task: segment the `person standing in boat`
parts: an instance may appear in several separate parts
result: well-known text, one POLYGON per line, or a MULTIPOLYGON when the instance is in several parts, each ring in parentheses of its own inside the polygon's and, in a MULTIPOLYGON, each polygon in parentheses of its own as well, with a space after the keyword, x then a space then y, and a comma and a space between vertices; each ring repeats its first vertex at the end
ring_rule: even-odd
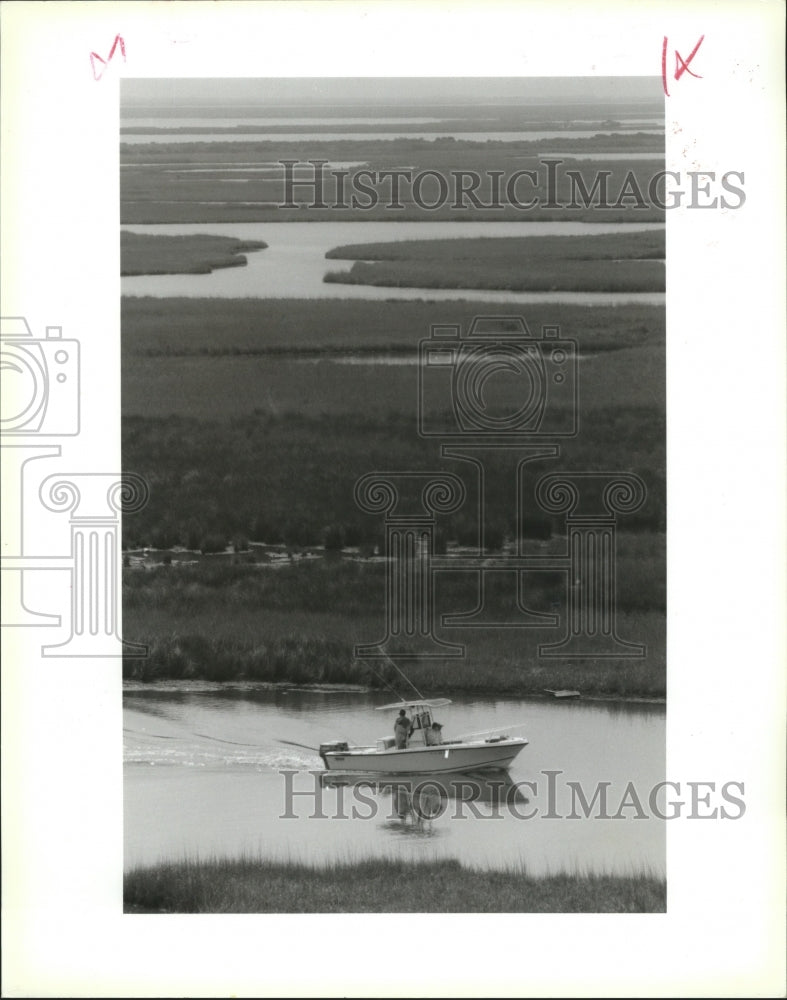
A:
POLYGON ((407 740, 411 731, 411 721, 406 714, 405 709, 400 709, 399 714, 394 724, 395 746, 396 749, 404 749, 407 745, 407 740))

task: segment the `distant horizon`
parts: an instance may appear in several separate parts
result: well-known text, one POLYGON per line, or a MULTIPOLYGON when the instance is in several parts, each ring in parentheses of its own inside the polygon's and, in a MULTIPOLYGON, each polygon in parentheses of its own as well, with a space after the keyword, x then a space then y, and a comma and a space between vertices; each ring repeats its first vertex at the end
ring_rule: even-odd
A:
POLYGON ((175 107, 268 106, 275 107, 376 106, 471 105, 482 106, 514 104, 531 106, 571 104, 646 105, 663 108, 662 78, 655 76, 642 77, 514 77, 444 78, 440 77, 288 78, 221 78, 211 79, 155 78, 121 79, 120 100, 122 107, 175 107))

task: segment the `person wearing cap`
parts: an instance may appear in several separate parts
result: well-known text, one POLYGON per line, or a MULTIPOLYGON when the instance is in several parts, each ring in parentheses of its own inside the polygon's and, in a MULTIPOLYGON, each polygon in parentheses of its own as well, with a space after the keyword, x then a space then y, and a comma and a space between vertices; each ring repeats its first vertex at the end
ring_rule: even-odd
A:
POLYGON ((399 714, 394 724, 395 746, 396 749, 405 749, 407 744, 407 739, 411 731, 411 721, 406 714, 405 709, 400 709, 399 714))

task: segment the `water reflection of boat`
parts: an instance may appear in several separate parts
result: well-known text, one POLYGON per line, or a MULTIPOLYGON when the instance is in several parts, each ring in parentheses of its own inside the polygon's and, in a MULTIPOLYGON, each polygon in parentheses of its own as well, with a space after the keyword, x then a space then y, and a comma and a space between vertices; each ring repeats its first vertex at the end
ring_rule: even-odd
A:
POLYGON ((362 774, 327 771, 319 775, 322 788, 352 787, 391 797, 394 813, 401 818, 411 816, 419 821, 435 819, 448 811, 448 802, 455 802, 450 814, 465 817, 473 814, 473 808, 479 805, 490 806, 496 810, 503 806, 527 805, 528 800, 507 773, 491 774, 487 771, 463 773, 459 775, 440 772, 406 776, 398 774, 362 774))
POLYGON ((322 743, 318 750, 327 770, 332 771, 391 774, 432 774, 450 772, 465 772, 491 769, 502 770, 508 768, 516 756, 529 743, 525 738, 496 735, 473 734, 469 737, 446 740, 442 737, 442 727, 433 720, 432 709, 450 705, 450 699, 403 701, 382 706, 378 710, 397 710, 404 713, 410 728, 406 738, 399 741, 405 745, 397 747, 395 737, 377 739, 375 745, 356 746, 343 742, 322 743))

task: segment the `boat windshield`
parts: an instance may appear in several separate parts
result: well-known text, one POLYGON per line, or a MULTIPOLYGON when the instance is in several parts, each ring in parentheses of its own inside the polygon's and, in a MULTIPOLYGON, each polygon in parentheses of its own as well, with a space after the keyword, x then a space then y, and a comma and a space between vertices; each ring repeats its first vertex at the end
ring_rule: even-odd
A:
POLYGON ((442 726, 434 721, 431 711, 427 708, 419 710, 413 714, 412 730, 408 744, 409 746, 421 744, 429 746, 442 743, 442 726))
POLYGON ((422 731, 431 727, 433 721, 430 709, 426 708, 414 713, 412 724, 412 730, 413 736, 418 730, 422 731))

